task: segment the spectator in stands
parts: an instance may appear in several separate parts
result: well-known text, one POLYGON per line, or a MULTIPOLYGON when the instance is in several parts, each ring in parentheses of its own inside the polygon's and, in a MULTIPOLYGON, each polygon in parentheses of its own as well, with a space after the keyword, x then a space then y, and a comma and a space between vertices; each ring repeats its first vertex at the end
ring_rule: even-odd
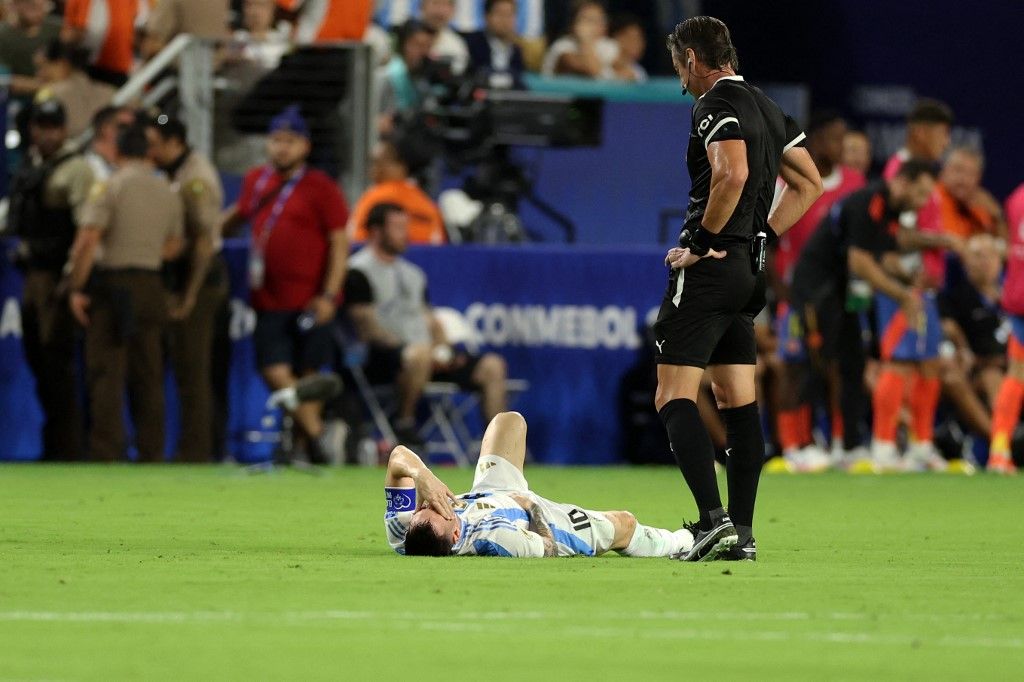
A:
POLYGON ((469 34, 465 38, 470 57, 470 67, 473 72, 486 78, 490 87, 496 89, 525 89, 523 74, 525 70, 522 51, 517 43, 516 24, 516 0, 485 0, 485 30, 469 34))
POLYGON ((67 0, 64 11, 64 23, 60 38, 67 43, 85 48, 90 54, 89 74, 94 79, 119 87, 125 83, 134 65, 135 24, 140 15, 140 0, 67 0))
POLYGON ((242 28, 233 33, 233 46, 236 58, 257 64, 268 71, 277 67, 283 55, 291 49, 289 37, 275 26, 276 7, 275 0, 245 0, 243 5, 242 20, 242 28))
POLYGON ((988 471, 1003 474, 1015 474, 1017 470, 1010 451, 1011 442, 1019 421, 1024 393, 1024 184, 1020 184, 1006 201, 1005 207, 1008 225, 1009 247, 1007 253, 1007 266, 1000 307, 1010 316, 1011 332, 1008 347, 1008 364, 1007 373, 1000 386, 993 408, 992 438, 990 444, 989 457, 986 467, 988 471))
POLYGON ((229 0, 160 0, 149 15, 145 28, 145 36, 140 51, 145 59, 151 58, 163 49, 177 34, 188 34, 201 38, 212 40, 222 40, 227 39, 229 0))
POLYGON ((67 130, 70 137, 77 137, 87 130, 95 113, 111 102, 116 90, 108 84, 91 80, 84 70, 87 64, 87 56, 82 48, 74 47, 55 38, 46 48, 37 55, 38 77, 42 85, 37 95, 37 100, 56 99, 62 103, 67 113, 67 130))
POLYGON ((12 76, 10 91, 16 97, 27 99, 33 97, 41 85, 36 77, 35 54, 60 35, 60 21, 48 13, 49 2, 45 0, 15 0, 13 4, 13 21, 0 24, 0 63, 7 67, 12 76))
POLYGON ((449 63, 454 74, 459 75, 464 73, 469 63, 469 54, 465 41, 450 25, 454 16, 455 8, 455 0, 421 0, 420 7, 420 17, 422 22, 434 31, 434 40, 429 54, 430 58, 436 61, 445 61, 449 63))
POLYGON ((184 213, 185 246, 181 256, 164 270, 171 278, 172 302, 169 310, 168 343, 172 369, 176 379, 181 418, 181 431, 176 451, 178 460, 185 462, 209 462, 213 452, 213 372, 211 364, 215 319, 227 297, 228 279, 226 267, 220 257, 222 242, 219 230, 223 200, 223 191, 219 175, 209 160, 200 152, 189 147, 186 128, 180 121, 162 114, 148 121, 146 129, 150 157, 171 182, 181 201, 184 213))
POLYGON ((611 23, 610 36, 617 43, 622 64, 622 68, 618 74, 620 80, 642 83, 648 80, 648 73, 640 63, 646 51, 646 36, 643 25, 638 18, 632 15, 623 14, 615 17, 611 23))
POLYGON ((43 411, 43 459, 77 459, 83 448, 82 412, 77 395, 74 320, 59 290, 63 269, 93 183, 92 171, 68 136, 64 109, 58 100, 48 100, 34 106, 30 116, 31 146, 11 184, 10 229, 20 239, 19 260, 24 275, 22 327, 25 356, 35 378, 36 392, 43 411))
POLYGON ((944 163, 937 188, 937 195, 942 229, 963 239, 979 234, 991 234, 1006 237, 1006 226, 1000 205, 991 194, 980 186, 984 168, 984 158, 981 152, 971 147, 960 146, 951 150, 944 163))
POLYGON ((435 203, 418 185, 412 176, 418 170, 429 160, 417 139, 408 134, 394 138, 384 138, 374 148, 371 169, 371 180, 373 184, 358 201, 353 211, 348 228, 351 239, 355 242, 367 241, 370 235, 367 224, 371 209, 378 204, 386 203, 399 205, 405 213, 408 224, 408 242, 414 244, 438 245, 447 242, 445 227, 440 211, 435 203))
POLYGON ((399 28, 397 33, 396 54, 387 65, 378 69, 376 77, 376 90, 378 94, 378 130, 383 135, 389 134, 394 128, 396 117, 414 110, 419 104, 421 100, 418 83, 433 43, 436 32, 432 28, 417 20, 411 19, 399 28))
MULTIPOLYGON (((841 164, 844 138, 847 130, 846 122, 837 111, 819 111, 812 115, 807 127, 807 149, 822 178, 823 193, 797 222, 779 240, 772 255, 772 284, 778 300, 777 315, 782 366, 778 376, 779 382, 780 408, 777 414, 777 434, 786 464, 794 470, 818 469, 829 466, 828 458, 812 443, 811 405, 805 388, 811 383, 811 370, 823 364, 813 361, 815 349, 807 347, 805 311, 792 309, 789 304, 788 288, 798 259, 805 245, 836 203, 863 186, 866 182, 861 174, 841 164)), ((831 363, 826 369, 827 384, 830 390, 833 445, 837 446, 844 436, 844 423, 839 406, 840 387, 839 364, 831 363)), ((852 358, 846 380, 861 383, 864 367, 854 368, 852 358)), ((856 434, 852 434, 845 447, 850 450, 860 443, 856 434)), ((775 185, 778 192, 784 185, 780 179, 775 185)), ((837 463, 841 449, 834 447, 837 463)))
POLYGON ((85 329, 86 373, 91 416, 90 455, 94 460, 115 461, 125 456, 127 444, 123 419, 123 400, 126 387, 136 434, 135 444, 141 461, 156 462, 164 459, 165 433, 164 384, 162 337, 166 316, 166 293, 161 280, 161 262, 175 258, 180 253, 183 217, 180 201, 164 178, 157 175, 147 159, 147 143, 143 127, 137 124, 122 131, 118 140, 120 166, 108 182, 95 185, 84 211, 72 250, 69 279, 71 312, 85 329))
POLYGON ((368 213, 366 224, 370 237, 365 247, 352 256, 345 291, 346 311, 356 325, 360 338, 369 345, 369 357, 366 364, 367 378, 374 384, 396 383, 399 395, 398 415, 394 425, 396 434, 404 442, 416 442, 415 410, 428 380, 457 383, 463 388, 481 391, 483 417, 488 421, 506 408, 506 364, 500 356, 490 353, 480 356, 454 351, 447 340, 442 326, 431 310, 428 299, 428 284, 423 270, 403 257, 408 245, 409 215, 397 204, 384 203, 373 206, 368 213))
POLYGON ((569 33, 555 41, 549 48, 542 66, 542 73, 547 76, 560 75, 572 75, 604 80, 625 79, 631 74, 629 67, 621 58, 618 44, 607 36, 607 18, 604 5, 596 0, 577 0, 572 13, 569 33))
POLYGON ((357 41, 363 39, 370 23, 374 0, 286 0, 277 0, 278 6, 287 11, 298 13, 293 41, 301 45, 348 40, 357 41))
MULTIPOLYGON (((295 104, 271 120, 269 131, 268 150, 269 164, 252 169, 244 178, 239 200, 226 215, 221 232, 227 234, 244 222, 251 222, 252 232, 249 273, 252 302, 258 318, 254 337, 258 367, 271 391, 292 387, 300 377, 311 375, 326 365, 332 365, 335 356, 334 341, 329 326, 334 320, 345 275, 349 244, 344 230, 348 215, 345 200, 333 178, 306 165, 311 150, 309 126, 295 104)), ((300 437, 308 440, 310 460, 324 462, 333 455, 329 446, 331 437, 322 420, 322 403, 300 403, 293 415, 300 437)))
MULTIPOLYGON (((522 39, 521 44, 528 67, 538 71, 546 47, 545 32, 545 0, 516 0, 516 32, 522 39)), ((455 10, 452 24, 455 29, 463 33, 471 33, 483 30, 486 26, 486 0, 455 0, 455 10)), ((387 28, 399 26, 409 19, 414 3, 404 0, 377 0, 374 18, 377 25, 387 28)))
POLYGON ((866 177, 869 175, 872 163, 872 153, 870 141, 864 132, 857 130, 848 130, 844 137, 843 142, 842 164, 860 173, 866 177))
POLYGON ((121 129, 129 127, 135 120, 135 112, 129 107, 120 107, 111 105, 102 108, 93 117, 91 125, 92 129, 92 135, 89 148, 85 155, 97 181, 107 181, 115 170, 118 161, 117 140, 121 129))
POLYGON ((994 236, 979 234, 969 238, 964 258, 966 277, 940 295, 940 305, 943 333, 956 349, 956 354, 943 360, 943 393, 956 407, 958 412, 970 428, 986 437, 990 437, 992 408, 1005 372, 1007 342, 1004 315, 999 306, 1002 260, 1000 247, 994 236))

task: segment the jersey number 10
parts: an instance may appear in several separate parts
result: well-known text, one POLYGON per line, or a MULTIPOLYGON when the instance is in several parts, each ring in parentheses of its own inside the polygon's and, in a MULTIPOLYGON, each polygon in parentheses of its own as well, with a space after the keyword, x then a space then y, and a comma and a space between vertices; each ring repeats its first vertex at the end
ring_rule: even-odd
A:
POLYGON ((568 518, 573 525, 572 526, 575 531, 581 531, 592 526, 586 513, 578 509, 572 509, 568 514, 568 518))

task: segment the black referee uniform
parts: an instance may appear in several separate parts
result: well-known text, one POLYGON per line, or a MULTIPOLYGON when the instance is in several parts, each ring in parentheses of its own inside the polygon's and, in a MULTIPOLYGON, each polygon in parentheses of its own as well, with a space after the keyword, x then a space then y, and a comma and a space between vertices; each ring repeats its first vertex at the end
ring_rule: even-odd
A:
POLYGON ((687 268, 672 271, 655 327, 658 364, 702 367, 712 364, 756 364, 756 348, 752 319, 765 305, 765 276, 754 273, 751 261, 752 238, 759 232, 768 232, 767 220, 784 151, 804 144, 805 136, 797 124, 757 88, 746 83, 742 76, 721 77, 694 105, 686 162, 692 183, 684 228, 693 234, 701 225, 710 192, 712 171, 706 148, 713 142, 742 139, 746 144, 748 177, 735 210, 712 244, 712 249, 728 251, 724 260, 706 258, 687 268))
MULTIPOLYGON (((736 207, 723 228, 716 235, 702 233, 702 241, 711 236, 710 248, 727 253, 723 259, 704 258, 684 269, 673 269, 655 327, 657 364, 704 368, 710 365, 756 365, 756 348, 753 319, 765 305, 765 277, 760 256, 766 237, 774 235, 767 221, 784 152, 804 144, 805 136, 796 123, 758 89, 746 83, 741 76, 728 76, 719 79, 694 104, 686 161, 692 183, 684 231, 694 236, 701 228, 711 191, 712 169, 707 149, 714 141, 743 140, 746 147, 747 177, 736 207)), ((712 543, 732 537, 738 544, 728 550, 737 558, 755 558, 752 530, 755 498, 765 451, 757 402, 720 410, 727 432, 729 511, 723 510, 714 469, 714 451, 693 400, 679 398, 662 405, 659 415, 666 427, 674 454, 701 513, 693 549, 681 559, 692 561, 715 555, 712 543)))

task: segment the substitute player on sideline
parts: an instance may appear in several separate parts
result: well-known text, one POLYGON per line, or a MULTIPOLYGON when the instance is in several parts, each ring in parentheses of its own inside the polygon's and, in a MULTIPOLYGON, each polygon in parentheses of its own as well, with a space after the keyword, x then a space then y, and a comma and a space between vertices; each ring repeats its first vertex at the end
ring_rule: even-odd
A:
POLYGON ((735 74, 739 63, 726 24, 712 17, 696 16, 678 24, 667 43, 684 90, 696 95, 686 161, 692 184, 680 247, 670 250, 665 261, 672 269, 655 328, 659 382, 655 400, 679 467, 696 501, 700 516, 694 547, 677 558, 692 561, 719 558, 754 559, 756 551, 752 532, 754 503, 765 450, 755 391, 756 346, 752 319, 764 307, 764 245, 789 229, 822 193, 821 177, 803 144, 805 136, 796 123, 760 91, 735 74), (715 475, 713 446, 699 415, 696 400, 704 370, 710 367, 716 399, 727 430, 729 512, 723 508, 715 475), (781 175, 785 185, 772 208, 776 177, 781 175))
POLYGON ((527 423, 519 413, 505 412, 492 419, 485 433, 471 491, 456 497, 411 450, 399 445, 391 454, 385 480, 386 500, 385 526, 389 544, 398 554, 435 556, 470 555, 529 558, 560 556, 594 556, 613 550, 630 557, 664 557, 691 548, 694 538, 690 529, 672 531, 640 525, 630 511, 592 511, 568 504, 558 504, 532 493, 523 474, 526 449, 527 423))

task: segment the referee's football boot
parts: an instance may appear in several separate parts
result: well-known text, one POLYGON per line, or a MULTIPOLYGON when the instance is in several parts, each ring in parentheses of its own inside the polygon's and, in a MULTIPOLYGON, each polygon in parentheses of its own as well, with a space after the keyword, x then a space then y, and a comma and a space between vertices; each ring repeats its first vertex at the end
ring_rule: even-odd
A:
POLYGON ((721 560, 734 561, 756 561, 756 543, 753 537, 749 537, 745 542, 736 544, 731 547, 719 557, 721 560))
POLYGON ((694 535, 694 544, 688 552, 683 552, 671 557, 681 561, 709 561, 717 559, 724 553, 731 549, 738 542, 738 534, 728 515, 724 511, 712 516, 710 530, 701 530, 698 523, 687 524, 683 526, 694 535))

